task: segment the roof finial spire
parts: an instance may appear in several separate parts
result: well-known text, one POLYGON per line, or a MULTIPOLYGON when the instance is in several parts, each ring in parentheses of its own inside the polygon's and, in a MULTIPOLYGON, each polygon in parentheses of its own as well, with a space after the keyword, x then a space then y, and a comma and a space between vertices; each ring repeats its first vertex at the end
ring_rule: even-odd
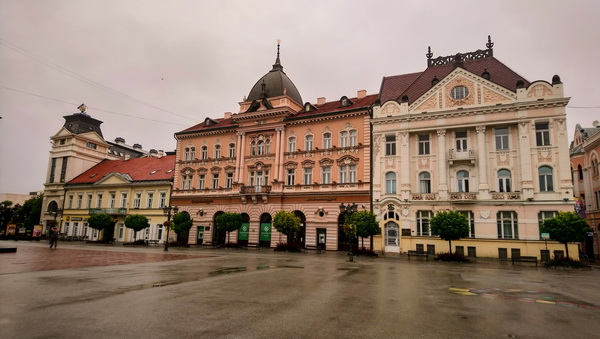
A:
POLYGON ((491 40, 491 36, 489 35, 488 35, 488 41, 486 45, 486 47, 489 49, 493 49, 491 48, 495 45, 494 44, 491 40))
POLYGON ((282 70, 284 68, 281 66, 280 59, 280 40, 277 40, 277 57, 274 65, 272 71, 282 70))
POLYGON ((277 53, 276 64, 280 64, 280 40, 277 40, 277 53))

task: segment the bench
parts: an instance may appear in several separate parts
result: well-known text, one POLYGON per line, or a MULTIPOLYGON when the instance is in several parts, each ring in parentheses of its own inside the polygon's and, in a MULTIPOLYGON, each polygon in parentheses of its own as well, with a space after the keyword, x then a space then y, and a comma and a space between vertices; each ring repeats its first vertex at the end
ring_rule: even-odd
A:
POLYGON ((147 240, 146 243, 148 245, 152 245, 158 247, 159 245, 159 240, 147 240))
POLYGON ((256 249, 257 250, 258 250, 260 246, 259 243, 248 243, 246 246, 246 248, 250 248, 251 247, 256 249))
POLYGON ((410 250, 408 252, 408 258, 410 261, 410 257, 413 256, 423 256, 428 260, 429 253, 424 251, 410 250))
POLYGON ((315 250, 317 254, 321 254, 322 252, 322 250, 321 245, 305 245, 304 252, 305 253, 310 250, 315 250))
POLYGON ((514 265, 515 261, 520 262, 534 262, 537 268, 537 264, 538 260, 537 257, 533 256, 514 256, 510 259, 512 260, 512 264, 514 265))

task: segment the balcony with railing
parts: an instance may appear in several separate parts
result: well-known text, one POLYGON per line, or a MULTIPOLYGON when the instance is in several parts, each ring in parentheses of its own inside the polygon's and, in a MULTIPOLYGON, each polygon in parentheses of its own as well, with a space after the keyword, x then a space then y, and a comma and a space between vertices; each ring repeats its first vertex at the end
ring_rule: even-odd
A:
POLYGON ((508 200, 517 201, 522 199, 521 192, 492 192, 490 193, 492 201, 493 200, 508 200))
POLYGON ((433 193, 411 193, 411 200, 416 201, 433 201, 437 200, 437 194, 433 193))
POLYGON ((251 194, 249 195, 256 194, 267 194, 271 192, 271 186, 269 185, 261 186, 263 185, 259 185, 257 186, 242 186, 240 190, 240 194, 251 194))
POLYGON ((99 214, 120 215, 127 215, 127 208, 97 208, 93 209, 89 209, 89 213, 90 215, 99 214))
POLYGON ((461 150, 450 149, 449 151, 448 160, 451 165, 456 162, 459 163, 466 163, 475 164, 476 156, 475 152, 473 149, 461 150))
POLYGON ((469 203, 477 201, 478 193, 468 192, 450 192, 449 195, 450 201, 454 203, 469 203))

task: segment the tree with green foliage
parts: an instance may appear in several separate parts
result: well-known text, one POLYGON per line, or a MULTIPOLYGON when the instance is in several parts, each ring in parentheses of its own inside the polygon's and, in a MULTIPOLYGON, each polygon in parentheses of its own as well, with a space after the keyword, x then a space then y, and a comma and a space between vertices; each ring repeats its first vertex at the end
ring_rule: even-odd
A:
POLYGON ((279 232, 286 235, 288 243, 290 241, 290 237, 300 230, 301 222, 300 218, 291 212, 280 210, 282 211, 277 212, 273 220, 273 227, 279 232))
POLYGON ((216 223, 219 230, 228 232, 228 238, 227 242, 230 242, 230 232, 237 230, 241 227, 242 223, 242 218, 241 214, 237 213, 224 213, 216 217, 216 223))
POLYGON ((104 213, 100 214, 94 214, 89 217, 87 222, 88 222, 89 227, 93 228, 99 231, 109 227, 114 224, 115 220, 109 215, 104 213))
POLYGON ((363 211, 358 211, 348 215, 345 221, 356 226, 356 235, 361 237, 361 245, 364 249, 364 238, 379 234, 380 234, 381 230, 377 221, 375 214, 370 211, 362 210, 363 211))
POLYGON ((22 206, 18 205, 19 207, 14 213, 14 222, 21 224, 27 229, 29 234, 32 230, 34 225, 39 225, 41 216, 42 204, 43 198, 43 194, 27 199, 22 206))
POLYGON ((190 215, 186 210, 181 212, 177 213, 173 216, 172 222, 172 226, 174 231, 177 235, 178 242, 187 244, 189 235, 189 231, 193 224, 193 220, 190 215))
POLYGON ((551 239, 559 242, 565 244, 566 257, 569 258, 568 243, 571 242, 581 242, 585 240, 587 235, 591 230, 586 221, 580 217, 576 212, 559 212, 556 217, 544 220, 544 221, 541 227, 541 232, 549 233, 551 239))
POLYGON ((443 239, 449 241, 450 253, 452 253, 451 240, 458 240, 465 237, 468 237, 469 233, 469 225, 467 219, 462 213, 455 211, 440 211, 430 220, 431 234, 438 235, 443 239))
POLYGON ((134 242, 136 239, 137 232, 138 232, 150 226, 150 225, 146 216, 138 214, 132 214, 130 215, 129 215, 125 218, 124 223, 125 227, 130 228, 134 230, 134 242))

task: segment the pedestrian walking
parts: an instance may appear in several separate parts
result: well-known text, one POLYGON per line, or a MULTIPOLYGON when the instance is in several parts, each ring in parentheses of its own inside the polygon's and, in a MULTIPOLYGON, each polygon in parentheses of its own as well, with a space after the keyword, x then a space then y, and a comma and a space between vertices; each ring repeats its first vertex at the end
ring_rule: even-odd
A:
POLYGON ((52 248, 54 246, 55 249, 57 247, 57 243, 59 238, 59 229, 56 227, 52 227, 50 230, 50 248, 52 248))

